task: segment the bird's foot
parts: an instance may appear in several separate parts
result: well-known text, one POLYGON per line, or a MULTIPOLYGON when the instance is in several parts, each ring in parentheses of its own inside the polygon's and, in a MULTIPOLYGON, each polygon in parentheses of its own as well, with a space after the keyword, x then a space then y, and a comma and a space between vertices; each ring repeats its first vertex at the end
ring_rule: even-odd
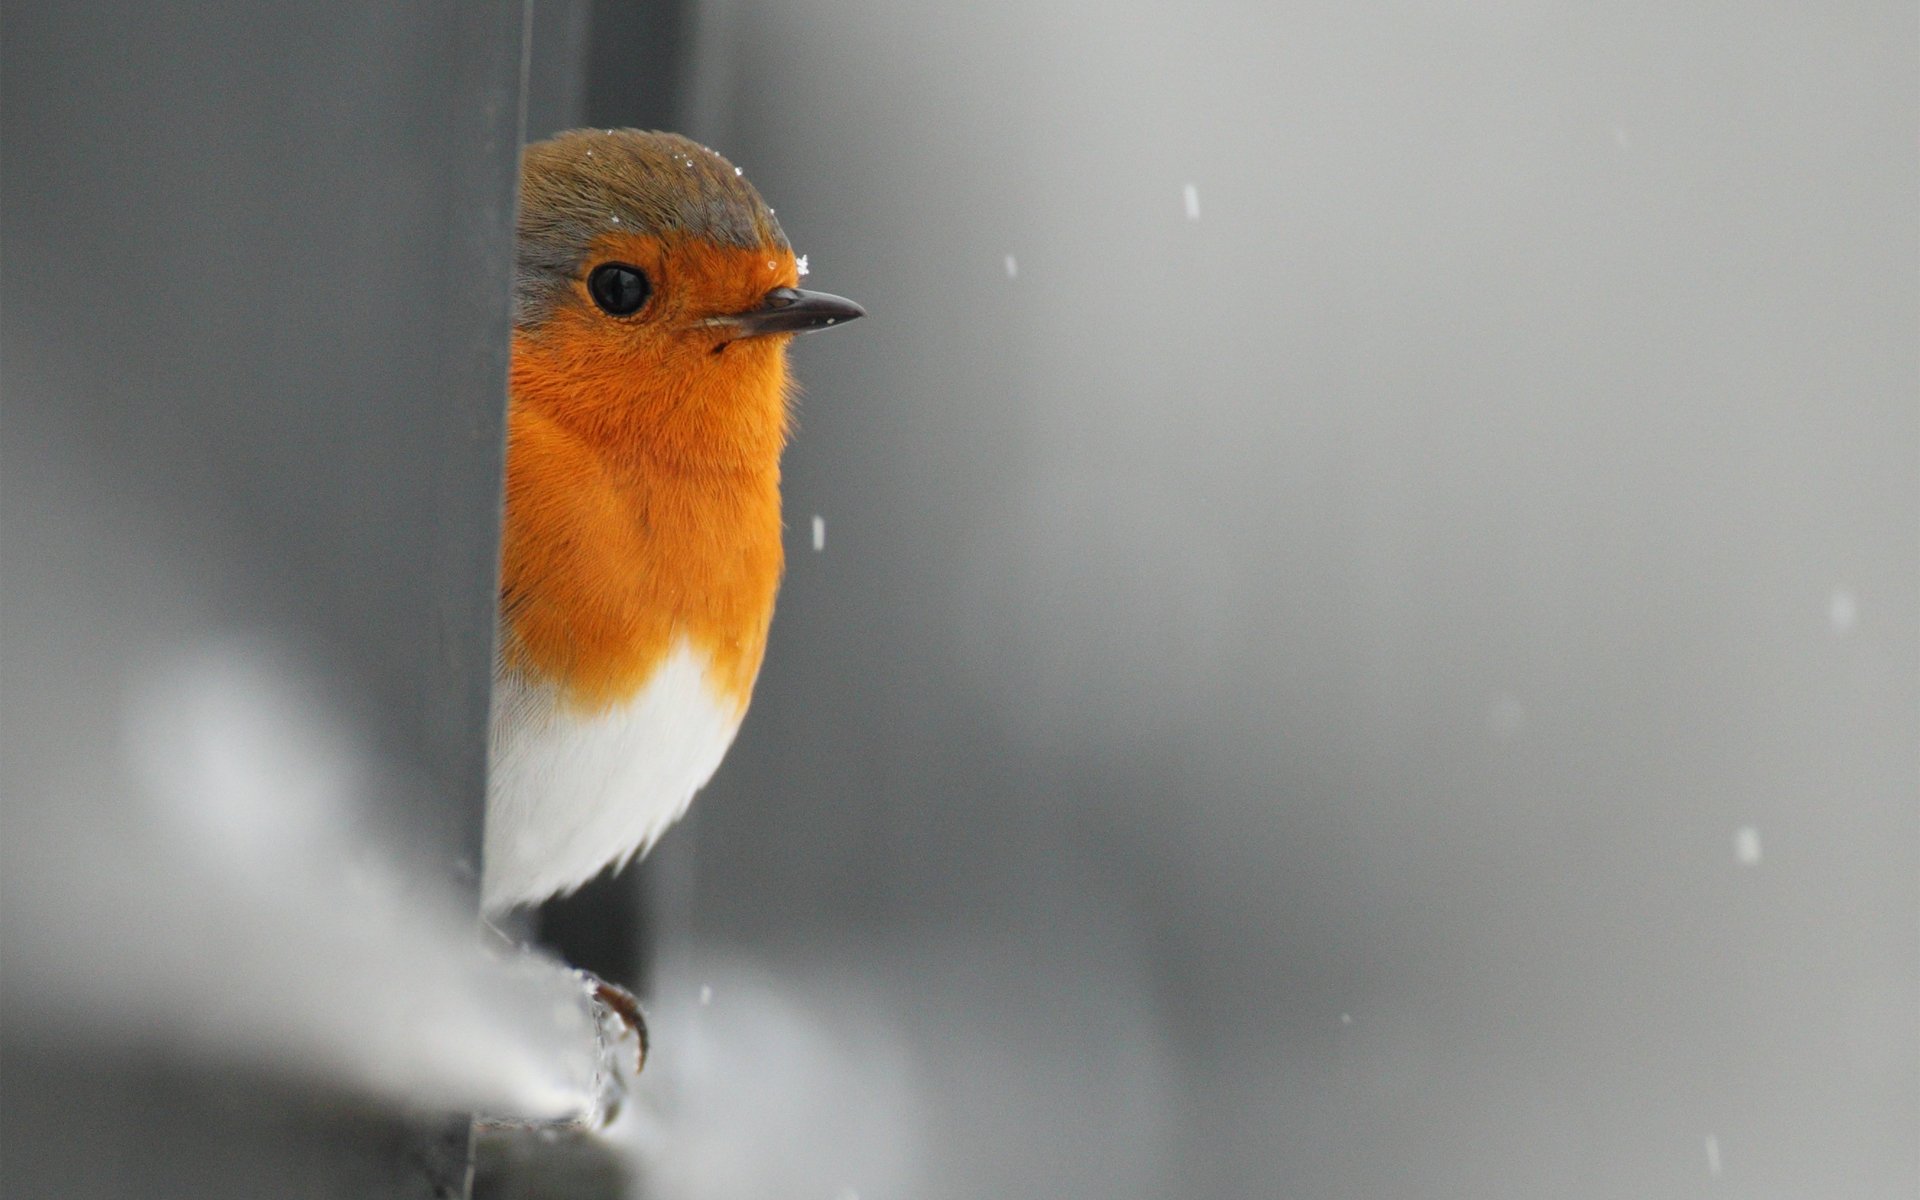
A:
POLYGON ((648 1026, 643 1009, 635 996, 626 988, 603 979, 592 972, 576 968, 576 973, 588 996, 603 1034, 616 1043, 630 1033, 636 1039, 637 1047, 634 1071, 636 1076, 644 1070, 650 1049, 648 1026))
POLYGON ((559 1002, 555 1014, 567 1038, 583 1036, 587 1043, 554 1050, 559 1056, 554 1065, 562 1075, 574 1077, 580 1088, 579 1104, 573 1110, 539 1116, 476 1113, 477 1127, 492 1137, 532 1131, 548 1138, 571 1134, 589 1134, 608 1129, 619 1117, 634 1079, 646 1064, 649 1041, 645 1015, 633 993, 588 971, 569 967, 546 955, 521 948, 520 962, 533 973, 537 992, 559 1002), (637 1043, 637 1052, 628 1057, 627 1041, 631 1036, 637 1043))

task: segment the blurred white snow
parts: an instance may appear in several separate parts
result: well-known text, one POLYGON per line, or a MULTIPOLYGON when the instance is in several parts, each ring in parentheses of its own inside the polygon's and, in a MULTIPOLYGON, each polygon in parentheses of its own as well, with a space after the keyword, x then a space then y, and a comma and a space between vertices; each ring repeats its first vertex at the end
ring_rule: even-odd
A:
POLYGON ((122 742, 94 747, 93 780, 113 779, 115 790, 52 787, 48 795, 11 797, 2 881, 7 924, 3 997, 13 1031, 98 1045, 153 1043, 204 1060, 258 1067, 359 1090, 404 1106, 548 1121, 590 1113, 597 1101, 599 1053, 591 1014, 572 972, 488 934, 443 873, 398 855, 378 807, 408 786, 335 721, 288 658, 260 640, 214 636, 190 644, 168 661, 128 670, 132 685, 118 720, 122 742))

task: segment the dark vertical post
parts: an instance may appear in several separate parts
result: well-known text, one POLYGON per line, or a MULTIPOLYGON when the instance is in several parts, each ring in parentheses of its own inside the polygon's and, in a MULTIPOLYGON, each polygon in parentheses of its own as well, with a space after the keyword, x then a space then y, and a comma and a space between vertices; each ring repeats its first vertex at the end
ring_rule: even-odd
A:
MULTIPOLYGON (((177 634, 154 614, 146 570, 196 577, 217 600, 197 618, 211 628, 261 632, 324 665, 359 725, 380 730, 383 752, 426 786, 392 802, 401 837, 470 892, 477 889, 493 630, 513 215, 521 118, 526 0, 464 0, 405 6, 358 0, 263 5, 216 1, 191 5, 10 5, 2 18, 5 162, 0 182, 6 545, 9 555, 51 547, 70 576, 136 581, 88 593, 84 610, 105 627, 81 628, 55 604, 0 605, 8 694, 0 786, 80 778, 87 758, 115 745, 115 714, 134 662, 166 653, 177 634), (98 510, 100 528, 155 530, 133 564, 118 543, 76 541, 79 512, 98 510), (55 672, 39 648, 72 643, 84 652, 55 672), (86 657, 87 646, 110 640, 116 655, 86 657)), ((243 1077, 159 1048, 151 1058, 88 1053, 6 1026, 5 1184, 9 1195, 123 1196, 465 1197, 469 1183, 467 1121, 375 1113, 287 1080, 243 1077)), ((67 577, 40 562, 10 558, 10 581, 67 577)))
MULTIPOLYGON (((527 131, 530 141, 572 127, 591 126, 677 129, 684 106, 682 93, 691 25, 690 6, 681 0, 639 5, 608 0, 542 0, 534 6, 530 40, 527 131)), ((645 991, 652 910, 646 880, 655 869, 645 860, 617 875, 600 877, 573 895, 544 905, 537 917, 537 936, 568 961, 645 991)), ((688 841, 685 829, 675 844, 688 841)))

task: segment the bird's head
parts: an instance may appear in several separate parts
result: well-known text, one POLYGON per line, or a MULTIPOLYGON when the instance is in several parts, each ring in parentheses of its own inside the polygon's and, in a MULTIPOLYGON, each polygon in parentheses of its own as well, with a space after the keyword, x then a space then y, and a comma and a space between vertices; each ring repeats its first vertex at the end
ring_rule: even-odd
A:
POLYGON ((614 451, 694 466, 762 463, 778 457, 787 428, 786 347, 793 334, 834 326, 864 314, 852 300, 798 289, 799 266, 772 210, 735 167, 711 150, 678 135, 630 130, 568 132, 527 148, 523 160, 515 277, 513 383, 516 402, 538 405, 556 420, 614 451))

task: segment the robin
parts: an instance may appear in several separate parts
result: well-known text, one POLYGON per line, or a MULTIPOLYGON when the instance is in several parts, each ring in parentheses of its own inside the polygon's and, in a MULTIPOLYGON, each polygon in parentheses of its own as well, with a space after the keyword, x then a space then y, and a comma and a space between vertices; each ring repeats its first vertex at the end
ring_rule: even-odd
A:
POLYGON ((569 131, 524 152, 515 275, 499 625, 482 902, 491 914, 572 891, 607 867, 645 853, 713 774, 740 725, 762 660, 783 565, 779 460, 791 426, 787 348, 793 336, 862 317, 852 300, 797 288, 803 269, 769 207, 736 166, 680 135, 633 130, 569 131))

